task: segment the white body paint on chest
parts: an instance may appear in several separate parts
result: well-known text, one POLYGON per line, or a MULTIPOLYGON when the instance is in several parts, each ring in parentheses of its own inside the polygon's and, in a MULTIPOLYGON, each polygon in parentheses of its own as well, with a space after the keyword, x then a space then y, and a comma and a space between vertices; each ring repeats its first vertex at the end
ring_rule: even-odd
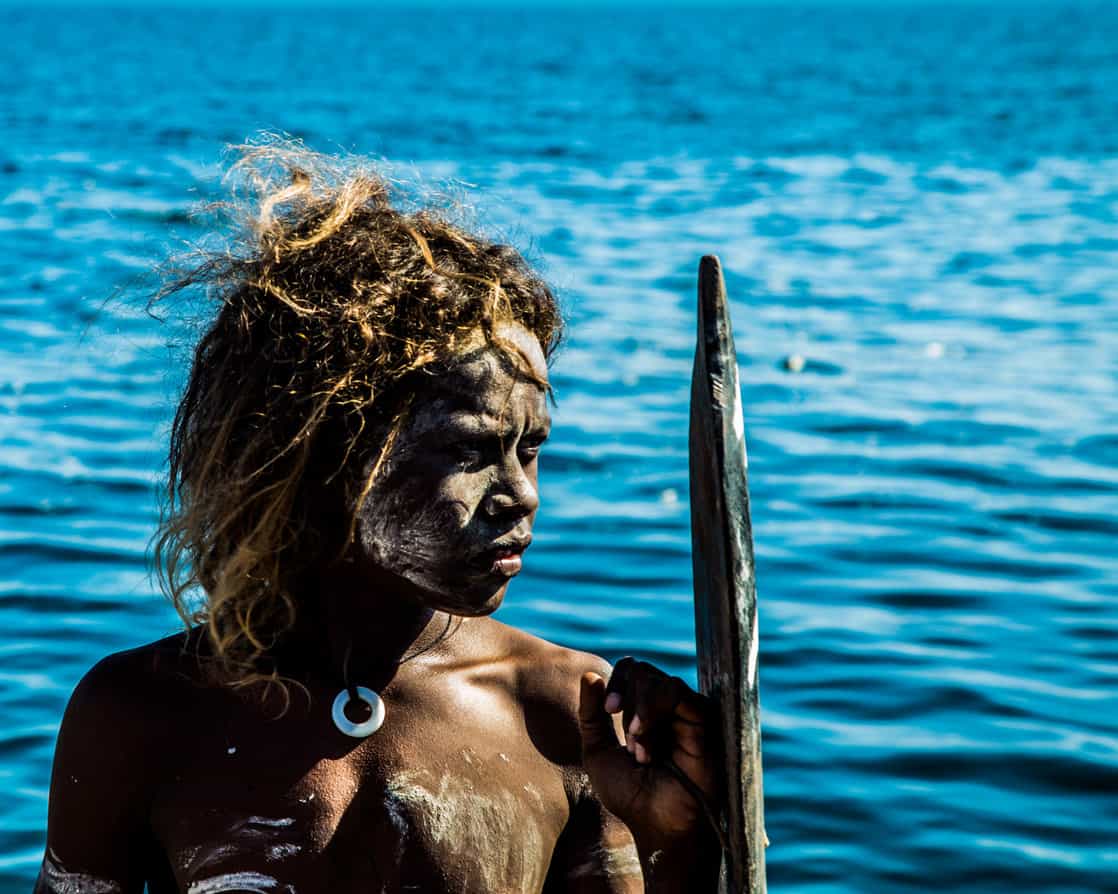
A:
POLYGON ((252 892, 252 894, 269 894, 280 891, 290 894, 294 889, 287 885, 281 886, 275 878, 256 872, 234 872, 209 878, 192 883, 188 889, 188 894, 222 894, 222 892, 252 892))
POLYGON ((282 885, 275 877, 256 871, 226 872, 204 878, 197 878, 202 872, 218 869, 228 861, 234 861, 242 866, 256 862, 276 862, 296 856, 303 849, 300 844, 282 839, 294 831, 295 818, 274 818, 251 816, 231 824, 219 843, 208 845, 196 845, 179 852, 179 862, 187 878, 192 878, 187 894, 215 894, 222 891, 293 891, 287 884, 282 885))
POLYGON ((414 834, 427 839, 470 871, 470 881, 477 889, 492 892, 531 892, 540 890, 546 873, 546 857, 542 830, 524 806, 525 794, 502 790, 479 792, 468 778, 447 774, 436 781, 434 774, 424 771, 401 772, 389 779, 386 788, 386 806, 392 818, 405 817, 414 834))

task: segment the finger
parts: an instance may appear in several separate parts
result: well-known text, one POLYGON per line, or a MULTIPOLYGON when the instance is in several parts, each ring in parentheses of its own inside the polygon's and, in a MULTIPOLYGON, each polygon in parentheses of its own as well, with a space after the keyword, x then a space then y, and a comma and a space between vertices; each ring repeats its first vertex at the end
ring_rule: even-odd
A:
POLYGON ((636 663, 632 657, 626 655, 615 664, 607 685, 607 693, 605 703, 605 710, 612 714, 616 713, 621 710, 628 700, 630 682, 633 668, 636 663))
POLYGON ((701 776, 709 776, 714 758, 710 742, 705 729, 702 725, 687 723, 677 723, 673 725, 674 739, 671 751, 673 760, 689 776, 697 782, 701 776))
POLYGON ((716 741, 711 736, 715 723, 715 708, 710 701, 684 685, 678 690, 680 698, 675 706, 672 727, 674 740, 673 749, 673 758, 680 767, 692 777, 703 772, 703 766, 710 763, 712 743, 716 741))
POLYGON ((672 751, 672 759, 678 768, 710 798, 718 797, 718 792, 721 788, 721 741, 717 728, 715 707, 709 700, 686 686, 675 710, 675 719, 672 725, 674 740, 672 751))
POLYGON ((683 772, 704 790, 709 790, 714 780, 709 751, 707 726, 712 708, 704 697, 690 689, 681 678, 668 675, 647 662, 634 662, 628 669, 626 689, 630 692, 632 716, 625 730, 630 752, 638 763, 647 764, 670 757, 683 772))
POLYGON ((686 685, 683 681, 676 678, 680 684, 679 699, 674 710, 678 719, 695 724, 703 725, 709 722, 713 709, 713 705, 707 697, 696 692, 686 685))
POLYGON ((708 743, 712 741, 712 734, 717 738, 715 731, 718 727, 718 709, 715 703, 707 697, 694 691, 680 681, 679 700, 675 706, 673 727, 677 741, 686 750, 694 754, 704 753, 708 748, 708 743))
POLYGON ((607 685, 607 698, 605 706, 606 710, 614 714, 620 713, 621 727, 625 746, 631 755, 635 755, 635 741, 628 731, 632 719, 634 706, 634 688, 641 663, 630 656, 626 656, 618 661, 614 667, 607 685))
POLYGON ((601 676, 593 672, 587 672, 581 676, 578 717, 584 757, 591 757, 605 751, 618 749, 619 743, 612 716, 605 711, 606 691, 606 682, 601 676))
POLYGON ((675 709, 687 687, 681 679, 658 673, 650 675, 638 690, 635 713, 629 729, 652 759, 662 759, 671 755, 676 747, 678 736, 674 725, 678 720, 675 709))
POLYGON ((638 667, 636 684, 633 688, 634 715, 627 731, 638 736, 661 733, 676 720, 676 708, 688 691, 685 683, 679 677, 670 677, 651 665, 643 664, 638 667))
POLYGON ((673 700, 671 678, 649 663, 626 657, 618 662, 607 688, 611 691, 606 708, 621 711, 622 727, 626 748, 638 764, 651 764, 654 755, 665 755, 670 752, 671 734, 670 719, 673 700))

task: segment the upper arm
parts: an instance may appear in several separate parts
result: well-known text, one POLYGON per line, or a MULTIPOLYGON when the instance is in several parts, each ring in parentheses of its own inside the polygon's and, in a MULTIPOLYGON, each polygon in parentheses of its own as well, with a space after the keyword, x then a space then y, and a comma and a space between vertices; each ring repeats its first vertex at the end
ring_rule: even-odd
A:
POLYGON ((126 653, 107 657, 86 674, 72 696, 64 716, 56 746, 50 790, 46 855, 35 891, 44 893, 80 890, 97 894, 127 894, 143 891, 146 864, 151 851, 149 825, 150 783, 154 744, 147 731, 156 725, 143 705, 143 675, 134 656, 126 653))
POLYGON ((558 894, 562 892, 578 892, 582 894, 640 894, 644 889, 639 855, 631 834, 625 824, 606 810, 586 785, 582 797, 573 805, 570 818, 556 846, 545 890, 546 894, 558 894))
POLYGON ((532 687, 538 698, 548 704, 549 726, 553 726, 547 740, 555 750, 548 756, 563 768, 570 804, 569 818, 556 844, 544 889, 546 893, 575 892, 582 894, 638 894, 644 890, 639 857, 631 834, 625 824, 606 810, 592 790, 581 763, 581 741, 577 721, 580 679, 585 672, 592 671, 608 679, 612 667, 601 658, 587 653, 557 648, 541 662, 532 687))

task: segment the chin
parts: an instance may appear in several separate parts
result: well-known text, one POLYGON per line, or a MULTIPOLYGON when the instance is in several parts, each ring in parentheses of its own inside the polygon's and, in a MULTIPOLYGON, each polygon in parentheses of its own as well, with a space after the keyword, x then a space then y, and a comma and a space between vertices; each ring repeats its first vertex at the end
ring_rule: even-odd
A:
POLYGON ((436 589, 428 589, 423 602, 430 608, 443 611, 456 616, 467 617, 483 617, 494 613, 502 604, 510 582, 506 579, 495 584, 492 578, 485 580, 470 580, 464 581, 460 579, 436 589))
POLYGON ((502 578, 494 575, 464 574, 462 568, 448 568, 428 569, 416 574, 412 569, 402 569, 391 572, 392 588, 412 602, 425 608, 463 617, 481 617, 489 615, 496 611, 502 603, 512 578, 502 578))
POLYGON ((509 583, 505 582, 496 591, 485 594, 478 594, 476 599, 472 593, 464 599, 461 594, 454 594, 454 598, 440 608, 451 614, 464 617, 484 617, 493 613, 502 605, 509 583))

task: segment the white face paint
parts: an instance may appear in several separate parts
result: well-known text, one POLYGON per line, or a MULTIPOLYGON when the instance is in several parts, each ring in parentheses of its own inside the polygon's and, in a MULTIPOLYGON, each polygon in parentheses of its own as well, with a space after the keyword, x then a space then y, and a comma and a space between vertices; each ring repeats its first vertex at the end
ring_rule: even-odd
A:
POLYGON ((428 771, 408 771, 390 777, 386 790, 386 800, 415 827, 412 833, 425 837, 441 851, 454 859, 464 870, 471 890, 531 892, 540 890, 546 874, 548 861, 541 829, 523 809, 523 795, 503 790, 478 792, 469 780, 455 774, 446 774, 437 781, 428 771))
POLYGON ((546 391, 537 381, 546 381, 546 364, 538 342, 524 327, 510 326, 499 331, 499 337, 516 347, 512 352, 481 343, 448 372, 432 378, 430 393, 414 403, 383 464, 357 518, 362 560, 417 587, 429 607, 461 615, 486 615, 498 607, 509 581, 520 569, 519 555, 527 544, 538 503, 536 455, 550 428, 546 391))
POLYGON ((60 862, 54 852, 50 851, 43 861, 40 876, 40 888, 49 894, 122 894, 122 887, 114 881, 83 873, 68 871, 60 862))

